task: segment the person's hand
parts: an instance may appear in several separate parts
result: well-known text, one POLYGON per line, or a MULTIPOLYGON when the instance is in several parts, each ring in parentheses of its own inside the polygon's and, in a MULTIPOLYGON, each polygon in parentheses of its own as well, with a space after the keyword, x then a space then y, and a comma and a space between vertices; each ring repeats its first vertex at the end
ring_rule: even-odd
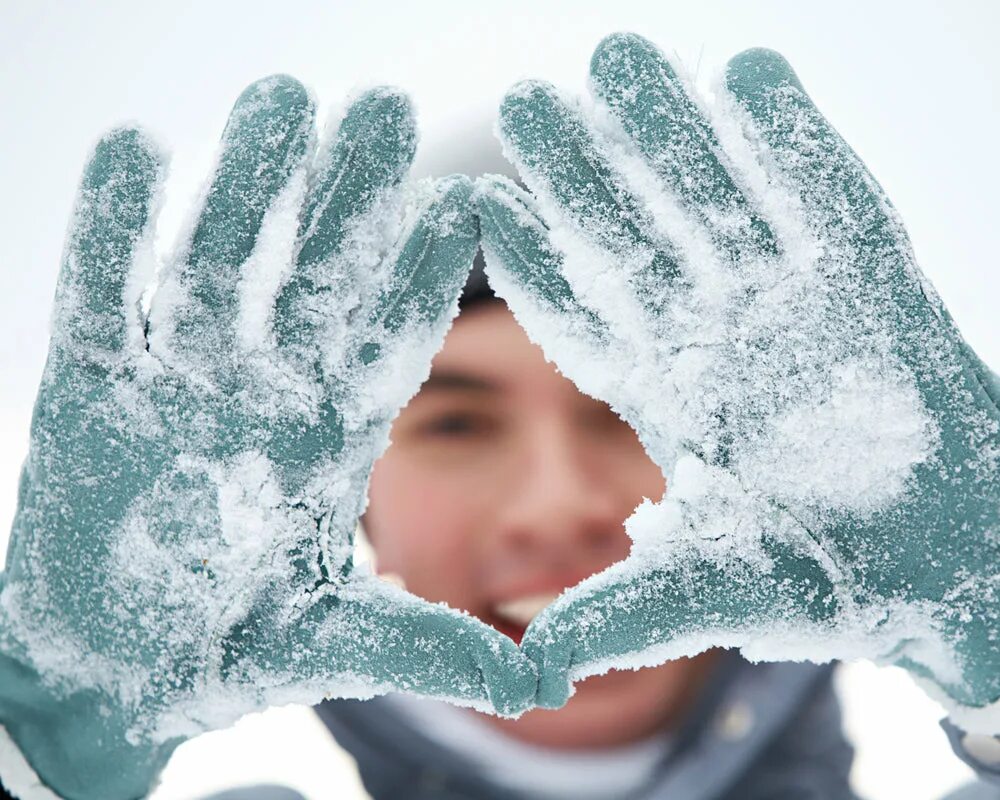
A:
POLYGON ((657 663, 715 645, 740 647, 754 660, 868 657, 902 665, 931 684, 967 728, 1000 727, 983 708, 1000 697, 1000 385, 965 343, 917 264, 899 218, 866 168, 814 106, 782 56, 766 50, 749 50, 729 62, 715 108, 706 110, 653 45, 634 35, 613 35, 598 46, 590 67, 599 107, 590 113, 542 82, 523 82, 508 93, 500 111, 500 136, 534 197, 502 178, 485 178, 476 189, 488 274, 529 334, 583 391, 610 402, 636 431, 669 480, 662 504, 644 503, 626 524, 633 541, 631 557, 561 595, 529 628, 521 646, 540 666, 539 704, 559 707, 571 692, 571 681, 608 669, 657 663))
POLYGON ((138 129, 118 129, 102 138, 85 170, 59 281, 50 352, 38 397, 0 599, 0 723, 44 784, 62 797, 112 799, 145 796, 157 772, 180 741, 267 705, 405 690, 508 713, 524 709, 535 695, 535 669, 510 640, 468 615, 418 599, 351 566, 352 534, 363 505, 370 466, 387 444, 389 423, 424 379, 453 315, 478 240, 469 180, 458 176, 420 186, 404 183, 417 139, 409 100, 392 89, 373 89, 355 100, 325 147, 314 154, 313 101, 299 83, 281 75, 254 83, 238 100, 225 132, 217 167, 181 254, 160 273, 148 316, 141 295, 152 274, 151 238, 164 159, 138 129))

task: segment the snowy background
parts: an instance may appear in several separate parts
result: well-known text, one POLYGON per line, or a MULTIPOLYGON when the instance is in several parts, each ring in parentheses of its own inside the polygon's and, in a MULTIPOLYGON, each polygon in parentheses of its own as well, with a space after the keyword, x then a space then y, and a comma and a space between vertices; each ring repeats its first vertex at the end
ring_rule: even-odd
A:
MULTIPOLYGON (((79 5, 68 0, 0 0, 0 102, 5 122, 0 138, 0 526, 0 559, 14 508, 17 471, 26 451, 31 403, 44 360, 50 306, 65 228, 81 166, 100 131, 124 120, 140 120, 175 154, 160 234, 166 249, 203 178, 232 101, 249 81, 277 71, 293 74, 316 91, 323 111, 337 105, 353 87, 385 82, 403 86, 416 99, 423 137, 417 165, 420 172, 484 171, 493 111, 507 86, 522 77, 541 77, 582 92, 590 53, 602 36, 614 30, 635 30, 677 54, 705 87, 731 55, 749 46, 771 46, 789 58, 815 100, 867 162, 905 218, 923 266, 974 348, 990 363, 1000 367, 994 305, 1000 289, 996 187, 1000 185, 996 132, 1000 126, 1000 54, 993 39, 1000 26, 1000 6, 992 2, 843 2, 826 4, 791 2, 628 2, 508 2, 337 3, 319 0, 139 3, 106 0, 79 5)), ((194 798, 207 791, 262 779, 292 785, 313 799, 363 797, 351 762, 338 753, 307 709, 287 708, 246 719, 235 728, 203 737, 181 748, 165 775, 156 800, 194 798)), ((855 787, 869 798, 935 798, 964 780, 969 771, 953 757, 936 723, 941 712, 897 670, 849 665, 840 676, 849 732, 858 747, 855 787)))

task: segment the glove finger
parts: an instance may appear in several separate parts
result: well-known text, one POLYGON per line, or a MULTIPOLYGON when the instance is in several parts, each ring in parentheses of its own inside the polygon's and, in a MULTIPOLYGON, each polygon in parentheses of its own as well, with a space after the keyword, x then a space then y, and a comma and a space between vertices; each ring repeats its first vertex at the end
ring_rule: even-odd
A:
POLYGON ((431 358, 440 347, 449 324, 457 313, 457 300, 468 274, 477 247, 478 231, 471 204, 472 184, 465 176, 452 176, 438 181, 413 225, 405 235, 388 280, 365 314, 366 323, 360 326, 349 344, 349 358, 358 368, 351 400, 362 412, 361 419, 379 409, 390 418, 404 405, 428 373, 431 358))
POLYGON ((83 173, 64 260, 57 285, 51 352, 63 366, 86 365, 86 369, 106 369, 119 361, 130 341, 135 342, 142 338, 139 302, 141 279, 132 277, 140 243, 150 242, 155 216, 154 204, 165 170, 165 159, 143 132, 133 128, 121 128, 109 132, 99 141, 83 173))
POLYGON ((635 564, 633 558, 612 567, 566 592, 529 625, 521 646, 539 668, 538 706, 560 708, 572 694, 571 682, 612 669, 656 665, 673 658, 694 654, 714 645, 746 647, 762 635, 794 634, 796 625, 811 624, 827 619, 835 610, 830 579, 816 560, 770 539, 765 543, 771 566, 767 571, 748 561, 711 559, 691 548, 674 551, 669 563, 635 564))
POLYGON ((163 325, 171 338, 165 346, 182 358, 193 358, 209 369, 221 369, 221 365, 231 363, 235 347, 239 300, 237 288, 241 267, 253 253, 265 216, 291 178, 304 165, 313 133, 314 103, 303 86, 290 76, 276 75, 251 84, 236 101, 223 135, 220 157, 185 256, 171 277, 178 286, 154 302, 152 319, 155 326, 163 325))
POLYGON ((275 311, 275 330, 279 346, 313 346, 319 319, 337 314, 336 304, 353 293, 334 291, 337 278, 351 279, 350 275, 332 274, 330 263, 339 253, 354 225, 370 214, 391 191, 399 186, 408 171, 414 157, 417 134, 412 108, 406 95, 391 88, 381 87, 366 92, 351 104, 324 156, 305 203, 299 231, 300 240, 296 268, 279 295, 275 311))
POLYGON ((907 272, 912 269, 907 235, 883 191, 856 154, 818 110, 787 61, 778 53, 764 49, 752 49, 735 56, 726 67, 726 88, 748 115, 775 165, 801 197, 811 230, 820 232, 827 252, 844 251, 838 268, 857 271, 857 277, 877 285, 906 286, 919 292, 919 287, 907 272))
POLYGON ((613 401, 621 400, 597 379, 612 373, 596 366, 617 357, 624 349, 602 318, 579 299, 563 274, 564 257, 549 240, 547 227, 532 207, 531 198, 512 182, 500 176, 487 176, 478 180, 475 199, 480 221, 481 244, 486 254, 487 270, 491 284, 497 293, 506 300, 529 335, 543 346, 547 357, 563 365, 588 365, 579 373, 575 368, 565 367, 567 376, 571 377, 588 393, 613 401))
MULTIPOLYGON (((420 214, 394 264, 392 275, 369 317, 369 337, 381 328, 391 335, 416 322, 424 325, 435 323, 452 307, 464 282, 475 252, 478 231, 471 204, 472 182, 464 176, 451 176, 438 182, 433 199, 420 214)), ((361 359, 370 363, 371 349, 366 347, 361 359)))
POLYGON ((252 663, 245 679, 256 686, 268 683, 260 673, 282 676, 294 671, 296 681, 318 686, 326 696, 363 697, 395 690, 441 698, 506 715, 516 715, 528 708, 535 696, 536 674, 534 666, 508 637, 470 616, 440 604, 431 604, 375 577, 354 577, 331 593, 318 598, 283 635, 282 641, 274 642, 275 622, 259 617, 234 633, 226 644, 226 660, 231 670, 252 663))
MULTIPOLYGON (((636 411, 632 382, 620 380, 620 364, 644 359, 628 341, 630 329, 624 326, 620 315, 602 316, 603 309, 592 308, 579 297, 565 277, 564 256, 551 242, 546 224, 534 209, 532 197, 502 176, 486 176, 477 181, 476 206, 480 216, 481 243, 486 254, 487 270, 491 284, 499 295, 504 298, 531 339, 541 345, 547 358, 560 365, 560 370, 587 394, 605 400, 636 429, 641 429, 642 415, 636 411)), ((596 294, 591 286, 590 299, 596 294)))
POLYGON ((767 224, 754 212, 740 188, 736 186, 724 161, 722 148, 711 126, 668 61, 652 43, 638 35, 625 33, 610 35, 599 44, 592 58, 590 72, 593 85, 599 97, 606 103, 645 158, 668 187, 711 232, 715 243, 734 263, 746 257, 777 256, 778 248, 774 235, 767 224))
MULTIPOLYGON (((545 313, 558 314, 562 323, 597 347, 605 347, 611 335, 603 321, 578 299, 563 273, 563 255, 550 243, 546 224, 530 206, 530 198, 512 182, 500 176, 486 176, 477 181, 475 201, 480 221, 482 244, 487 254, 487 267, 491 280, 505 298, 515 286, 527 294, 532 305, 541 307, 545 313)), ((520 309, 524 303, 516 303, 520 309)))
POLYGON ((624 181, 611 166, 610 160, 581 117, 564 102, 550 85, 535 81, 526 81, 513 88, 504 99, 500 111, 500 134, 526 180, 537 193, 553 200, 563 215, 592 243, 608 251, 624 264, 639 264, 631 280, 634 292, 640 300, 660 297, 664 288, 674 283, 679 275, 677 260, 669 243, 664 240, 654 241, 649 234, 657 228, 640 202, 625 186, 624 181))

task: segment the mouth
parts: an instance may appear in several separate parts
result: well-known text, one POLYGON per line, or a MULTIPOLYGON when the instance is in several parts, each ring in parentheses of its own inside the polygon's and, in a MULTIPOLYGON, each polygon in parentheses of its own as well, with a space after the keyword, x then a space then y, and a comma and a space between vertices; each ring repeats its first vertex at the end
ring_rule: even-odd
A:
POLYGON ((543 593, 528 595, 492 604, 488 609, 484 617, 485 622, 513 640, 516 644, 520 644, 527 628, 533 619, 557 597, 558 593, 547 592, 543 593))

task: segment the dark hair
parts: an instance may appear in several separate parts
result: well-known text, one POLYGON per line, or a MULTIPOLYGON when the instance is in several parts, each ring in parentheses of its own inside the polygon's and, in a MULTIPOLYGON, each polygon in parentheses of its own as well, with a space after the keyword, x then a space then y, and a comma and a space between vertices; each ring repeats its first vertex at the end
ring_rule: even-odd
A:
POLYGON ((465 287, 458 299, 458 307, 459 313, 489 303, 503 303, 502 299, 497 297, 486 278, 485 263, 482 250, 477 250, 469 275, 465 282, 465 287))

